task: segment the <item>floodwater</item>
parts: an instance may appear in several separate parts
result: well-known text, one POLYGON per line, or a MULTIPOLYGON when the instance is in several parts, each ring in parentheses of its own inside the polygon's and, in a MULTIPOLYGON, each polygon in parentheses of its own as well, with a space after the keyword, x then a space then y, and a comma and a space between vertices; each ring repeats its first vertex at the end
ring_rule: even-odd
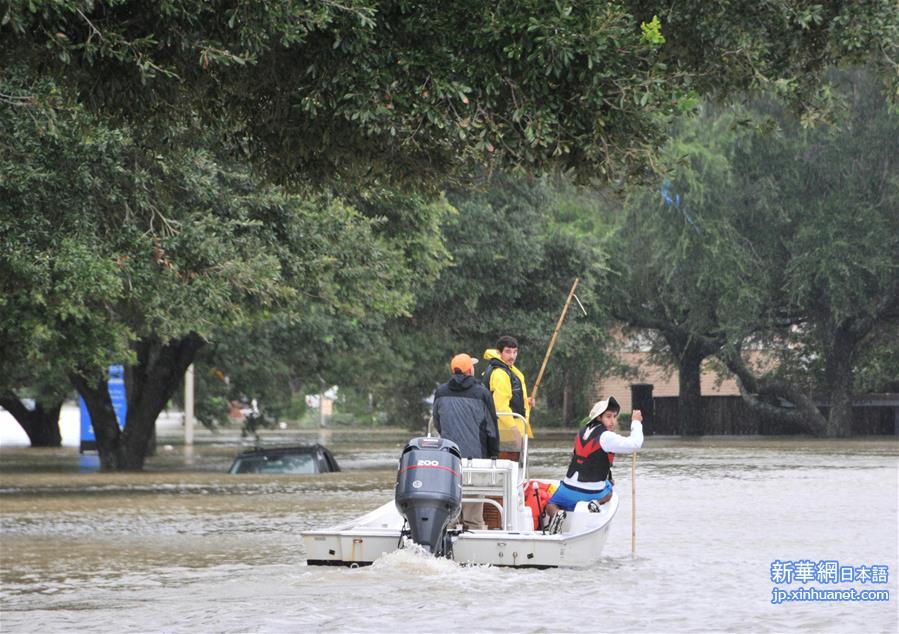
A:
MULTIPOLYGON (((463 566, 406 551, 386 556, 369 568, 307 567, 300 532, 356 516, 391 499, 396 460, 407 435, 335 435, 326 439, 345 471, 321 476, 230 476, 223 473, 237 447, 220 444, 198 445, 191 454, 164 445, 142 474, 89 474, 92 457, 80 459, 75 449, 35 450, 0 447, 0 624, 2 632, 586 632, 897 632, 899 439, 840 441, 752 438, 715 438, 690 441, 649 437, 637 463, 637 554, 631 555, 631 462, 620 456, 615 476, 622 503, 599 564, 582 570, 525 570, 463 566), (888 583, 773 583, 770 570, 774 561, 831 560, 844 567, 886 567, 888 583), (889 591, 889 601, 771 602, 773 588, 878 589, 889 591)), ((532 455, 532 476, 560 477, 567 461, 568 437, 537 438, 532 455)))

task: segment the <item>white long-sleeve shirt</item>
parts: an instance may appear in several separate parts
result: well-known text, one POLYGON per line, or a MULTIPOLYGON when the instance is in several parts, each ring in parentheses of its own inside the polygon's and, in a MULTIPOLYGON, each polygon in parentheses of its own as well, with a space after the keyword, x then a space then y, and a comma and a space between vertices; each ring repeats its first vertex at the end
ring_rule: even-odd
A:
MULTIPOLYGON (((601 448, 607 453, 634 453, 642 447, 644 437, 641 421, 631 420, 631 431, 629 436, 623 436, 611 431, 603 431, 599 439, 601 448)), ((606 487, 606 480, 598 482, 583 482, 579 480, 579 475, 576 471, 571 477, 564 478, 563 482, 582 490, 600 491, 606 487)), ((591 429, 586 427, 583 433, 584 440, 589 436, 591 429)))
POLYGON ((611 431, 606 431, 601 434, 600 439, 600 445, 605 452, 610 453, 633 453, 641 448, 644 439, 641 421, 631 420, 631 430, 629 436, 623 436, 611 431))

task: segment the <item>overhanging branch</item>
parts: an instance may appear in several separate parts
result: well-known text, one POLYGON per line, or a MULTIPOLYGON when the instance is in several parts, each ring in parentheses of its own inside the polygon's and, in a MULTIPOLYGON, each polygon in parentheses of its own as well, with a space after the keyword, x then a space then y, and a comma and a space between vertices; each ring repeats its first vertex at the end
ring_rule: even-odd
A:
POLYGON ((758 377, 747 367, 738 350, 732 350, 720 356, 730 371, 736 375, 742 397, 749 407, 756 411, 790 423, 799 424, 813 434, 822 435, 826 432, 826 420, 812 400, 793 386, 782 381, 766 377, 758 377), (794 405, 795 409, 788 409, 763 401, 766 396, 787 400, 794 405))

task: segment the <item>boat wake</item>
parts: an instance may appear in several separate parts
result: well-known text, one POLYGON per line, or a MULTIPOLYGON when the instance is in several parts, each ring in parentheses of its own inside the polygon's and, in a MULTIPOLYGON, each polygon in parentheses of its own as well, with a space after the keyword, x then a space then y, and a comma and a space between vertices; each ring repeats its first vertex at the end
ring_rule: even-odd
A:
POLYGON ((408 540, 404 548, 382 555, 372 563, 371 569, 395 571, 422 576, 432 576, 448 574, 459 569, 460 565, 454 561, 441 557, 435 557, 426 549, 408 540))

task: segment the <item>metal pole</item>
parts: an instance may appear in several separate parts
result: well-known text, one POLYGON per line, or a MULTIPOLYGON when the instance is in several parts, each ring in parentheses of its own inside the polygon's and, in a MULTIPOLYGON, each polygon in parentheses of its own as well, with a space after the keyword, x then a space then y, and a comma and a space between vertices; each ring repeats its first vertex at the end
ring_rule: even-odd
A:
POLYGON ((188 367, 185 373, 184 423, 184 440, 185 446, 192 446, 194 438, 194 367, 192 363, 188 367))

